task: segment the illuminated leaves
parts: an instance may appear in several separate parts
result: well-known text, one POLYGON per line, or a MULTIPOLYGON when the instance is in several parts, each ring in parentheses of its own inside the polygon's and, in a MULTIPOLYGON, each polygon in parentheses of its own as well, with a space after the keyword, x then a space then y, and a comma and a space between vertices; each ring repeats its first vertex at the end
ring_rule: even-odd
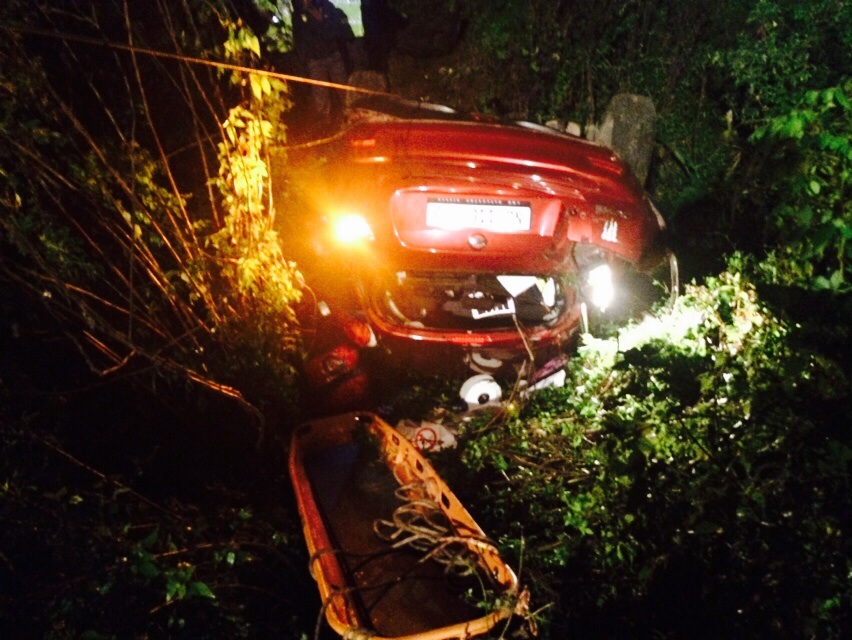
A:
POLYGON ((846 196, 852 181, 852 104, 846 95, 852 86, 848 82, 846 86, 806 92, 801 105, 787 114, 772 119, 752 135, 752 141, 774 151, 784 174, 770 188, 779 203, 773 212, 779 241, 791 245, 784 253, 786 261, 802 265, 789 271, 807 274, 807 281, 799 283, 816 289, 849 290, 852 279, 852 247, 848 242, 852 234, 852 209, 846 196))
POLYGON ((228 36, 223 45, 226 58, 232 60, 241 61, 246 52, 253 54, 257 59, 261 55, 259 38, 247 27, 243 24, 241 20, 234 22, 226 22, 224 26, 228 28, 228 36))
MULTIPOLYGON (((571 375, 565 388, 537 392, 518 416, 479 426, 469 424, 461 448, 473 474, 471 485, 488 489, 477 494, 473 505, 494 518, 486 525, 510 550, 524 548, 522 563, 537 592, 556 600, 555 622, 569 617, 611 621, 614 612, 643 610, 661 636, 672 620, 664 607, 655 619, 653 595, 669 580, 682 589, 682 578, 669 570, 684 558, 695 564, 696 594, 684 594, 684 602, 711 597, 709 608, 719 637, 737 635, 746 628, 736 610, 749 607, 751 631, 771 629, 782 601, 789 629, 819 625, 825 637, 839 637, 840 622, 827 613, 818 620, 801 622, 823 599, 850 598, 845 561, 826 562, 822 545, 837 546, 832 532, 849 504, 846 463, 852 454, 847 438, 826 441, 823 430, 845 428, 843 416, 820 425, 816 414, 825 403, 849 402, 849 380, 836 363, 795 346, 794 332, 761 304, 754 287, 736 272, 726 272, 702 285, 690 285, 673 308, 620 331, 617 339, 588 341, 570 365, 571 375), (801 590, 795 576, 804 571, 810 576, 809 589, 801 590)), ((634 617, 619 624, 637 624, 634 617)))

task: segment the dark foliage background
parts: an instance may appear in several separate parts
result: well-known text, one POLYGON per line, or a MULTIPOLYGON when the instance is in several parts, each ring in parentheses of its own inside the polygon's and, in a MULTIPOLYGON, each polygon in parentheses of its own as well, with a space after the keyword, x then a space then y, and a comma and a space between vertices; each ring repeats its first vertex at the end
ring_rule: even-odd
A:
MULTIPOLYGON (((850 365, 852 213, 848 198, 852 143, 852 4, 843 0, 723 0, 712 5, 671 1, 480 0, 429 2, 388 0, 399 45, 389 58, 389 85, 397 93, 509 118, 594 124, 615 92, 651 96, 660 118, 649 189, 663 211, 689 287, 676 305, 585 345, 569 367, 570 383, 464 427, 459 449, 437 459, 449 483, 500 544, 532 590, 533 614, 545 638, 849 637, 850 629, 850 365)), ((262 67, 280 32, 256 38, 273 8, 269 2, 9 0, 0 7, 0 498, 0 638, 310 638, 320 610, 284 468, 287 429, 302 416, 298 401, 300 335, 293 311, 303 289, 296 267, 282 254, 272 224, 287 203, 271 201, 265 162, 286 141, 289 88, 277 82, 188 62, 185 56, 262 67), (169 59, 100 46, 105 41, 175 54, 169 59)), ((420 381, 394 411, 410 416, 447 399, 446 386, 420 381)))

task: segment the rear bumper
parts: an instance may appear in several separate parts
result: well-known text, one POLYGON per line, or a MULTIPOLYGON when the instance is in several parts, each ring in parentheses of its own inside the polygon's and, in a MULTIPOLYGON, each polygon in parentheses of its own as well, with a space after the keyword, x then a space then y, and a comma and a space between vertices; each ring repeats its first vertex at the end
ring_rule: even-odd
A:
POLYGON ((523 336, 520 331, 454 332, 395 325, 372 310, 368 310, 368 320, 376 334, 382 349, 396 362, 404 362, 406 368, 436 374, 455 376, 468 376, 471 372, 486 373, 505 380, 514 380, 532 352, 534 369, 542 368, 550 362, 574 350, 579 336, 580 322, 579 309, 572 309, 553 327, 522 327, 523 336))

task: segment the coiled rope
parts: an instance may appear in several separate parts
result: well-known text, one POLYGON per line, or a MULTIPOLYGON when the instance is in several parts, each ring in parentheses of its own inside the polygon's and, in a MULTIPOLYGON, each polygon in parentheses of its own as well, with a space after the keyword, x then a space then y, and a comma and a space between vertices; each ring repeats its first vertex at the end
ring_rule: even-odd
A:
MULTIPOLYGON (((380 594, 406 579, 417 567, 430 560, 443 565, 445 574, 448 578, 476 577, 485 592, 486 588, 481 577, 484 573, 492 583, 493 578, 483 565, 480 558, 483 551, 497 552, 496 544, 481 536, 460 536, 456 534, 453 523, 437 502, 428 497, 424 483, 417 482, 397 487, 394 494, 403 503, 395 509, 390 519, 376 519, 373 524, 373 530, 376 536, 389 544, 388 549, 370 555, 358 555, 331 548, 318 549, 312 556, 309 563, 310 571, 314 579, 314 564, 324 555, 344 555, 357 561, 354 570, 384 555, 410 549, 423 555, 407 573, 368 587, 329 585, 332 591, 324 600, 317 619, 314 638, 318 639, 321 621, 334 598, 355 592, 371 592, 380 594)), ((349 629, 343 640, 364 640, 373 636, 375 632, 365 629, 349 629)))
MULTIPOLYGON (((373 532, 381 539, 390 544, 393 549, 407 548, 425 554, 418 563, 433 560, 444 566, 448 575, 463 577, 474 575, 482 564, 480 558, 483 551, 497 552, 496 544, 480 536, 456 536, 452 522, 437 502, 426 496, 421 483, 398 486, 394 493, 403 503, 393 513, 391 519, 377 519, 373 524, 373 532)), ((490 577, 489 572, 481 571, 490 577)))

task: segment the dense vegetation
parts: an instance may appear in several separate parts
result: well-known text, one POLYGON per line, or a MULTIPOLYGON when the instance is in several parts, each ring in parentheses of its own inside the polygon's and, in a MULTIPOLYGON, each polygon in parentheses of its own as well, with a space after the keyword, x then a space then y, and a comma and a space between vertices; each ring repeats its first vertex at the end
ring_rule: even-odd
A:
POLYGON ((762 306, 753 287, 738 274, 726 273, 702 286, 691 285, 671 310, 624 329, 610 340, 589 339, 571 364, 573 385, 542 392, 534 401, 495 420, 466 429, 462 456, 466 469, 458 486, 480 488, 469 496, 524 567, 539 597, 555 605, 542 613, 555 637, 578 636, 653 637, 841 637, 848 623, 850 551, 845 522, 850 511, 849 465, 852 460, 848 428, 850 418, 848 375, 831 356, 829 341, 811 339, 762 306))
MULTIPOLYGON (((648 188, 661 203, 689 284, 678 302, 601 339, 587 339, 570 366, 570 384, 523 401, 517 397, 500 413, 465 427, 459 449, 438 459, 451 485, 508 554, 531 589, 533 616, 545 637, 847 637, 852 629, 850 501, 852 207, 848 201, 852 156, 852 4, 843 0, 723 0, 711 6, 670 1, 608 0, 593 6, 571 0, 474 0, 438 3, 434 18, 458 25, 456 46, 432 59, 392 57, 390 86, 408 95, 514 118, 594 123, 614 93, 625 90, 653 97, 658 111, 658 151, 648 188)), ((262 45, 239 18, 248 4, 186 0, 177 3, 10 0, 0 7, 0 423, 0 636, 22 638, 310 637, 319 611, 287 483, 279 439, 299 416, 297 400, 300 335, 293 311, 304 283, 276 240, 273 218, 286 214, 286 198, 270 196, 268 157, 284 142, 288 87, 277 78, 204 65, 198 59, 263 67, 262 45), (102 47, 104 40, 137 48, 102 47)), ((423 2, 393 0, 403 25, 423 24, 423 2)))

